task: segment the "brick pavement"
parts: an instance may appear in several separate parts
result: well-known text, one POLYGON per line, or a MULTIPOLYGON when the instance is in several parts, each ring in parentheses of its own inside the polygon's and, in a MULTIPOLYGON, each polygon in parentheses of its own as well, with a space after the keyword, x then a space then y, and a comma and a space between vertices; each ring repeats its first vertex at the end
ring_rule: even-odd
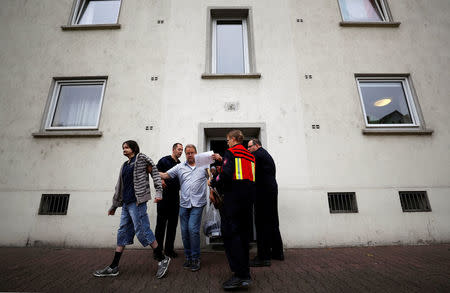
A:
MULTIPOLYGON (((273 261, 271 267, 257 268, 252 269, 253 283, 250 292, 450 292, 450 244, 442 245, 335 248, 301 249, 288 249, 285 253, 286 261, 273 261)), ((96 278, 91 275, 93 271, 110 263, 113 255, 113 249, 66 249, 44 248, 1 248, 0 253, 0 291, 81 292, 222 292, 220 283, 230 276, 224 253, 219 251, 208 251, 202 254, 202 269, 195 273, 182 269, 182 257, 173 260, 166 278, 159 280, 155 279, 156 265, 150 250, 126 250, 120 263, 120 275, 115 278, 96 278)))

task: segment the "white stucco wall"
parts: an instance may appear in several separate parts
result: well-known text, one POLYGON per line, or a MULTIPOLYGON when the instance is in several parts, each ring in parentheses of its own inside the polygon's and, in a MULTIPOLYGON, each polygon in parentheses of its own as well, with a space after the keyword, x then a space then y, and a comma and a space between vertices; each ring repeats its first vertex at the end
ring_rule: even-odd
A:
MULTIPOLYGON (((279 191, 280 230, 286 247, 305 247, 355 245, 407 244, 450 241, 450 174, 450 103, 448 98, 450 74, 450 4, 447 0, 423 1, 388 1, 394 20, 402 22, 398 28, 368 27, 341 27, 338 1, 277 1, 180 1, 123 1, 117 30, 63 31, 60 26, 67 24, 73 0, 2 1, 0 12, 0 180, 0 245, 113 246, 120 216, 106 217, 121 162, 121 141, 136 138, 143 152, 156 160, 169 153, 173 142, 198 143, 200 123, 264 123, 268 148, 276 162, 279 191), (427 126, 435 132, 431 136, 401 135, 362 135, 364 123, 354 73, 409 73, 427 126), (39 130, 53 77, 92 76, 108 76, 99 129, 104 134, 98 138, 34 138, 31 134, 39 130), (207 39, 207 8, 212 7, 251 7, 256 71, 262 74, 261 79, 200 79, 205 70, 207 39), (39 201, 42 193, 70 193, 68 216, 37 216, 39 201), (398 198, 399 190, 426 190, 432 207, 432 213, 403 213, 398 198), (358 214, 329 214, 326 192, 351 191, 356 192, 359 210, 358 214), (226 102, 239 102, 239 111, 224 111, 226 102), (312 124, 320 124, 320 130, 311 129, 312 124), (151 76, 159 76, 158 82, 150 81, 151 76), (155 126, 152 131, 145 131, 147 125, 155 126), (311 74, 314 78, 306 80, 304 74, 311 74), (156 24, 162 18, 165 24, 156 24)), ((149 204, 150 219, 154 228, 156 216, 155 204, 149 204)), ((179 233, 176 246, 182 247, 179 233)))

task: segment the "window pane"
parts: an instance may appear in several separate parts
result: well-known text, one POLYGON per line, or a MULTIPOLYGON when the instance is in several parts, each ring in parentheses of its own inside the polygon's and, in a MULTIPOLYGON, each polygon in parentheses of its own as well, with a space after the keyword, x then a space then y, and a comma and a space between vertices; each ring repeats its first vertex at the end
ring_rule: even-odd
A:
POLYGON ((367 123, 370 124, 413 124, 402 83, 403 82, 360 82, 360 88, 366 113, 367 123))
POLYGON ((88 126, 93 127, 97 126, 97 119, 99 112, 103 85, 61 85, 59 96, 57 103, 53 120, 51 124, 52 127, 88 126))
POLYGON ((216 60, 216 73, 220 73, 224 74, 229 73, 245 73, 243 33, 243 28, 242 21, 217 21, 216 34, 216 60))
POLYGON ((381 7, 379 6, 380 2, 377 0, 339 0, 340 5, 344 21, 353 21, 376 22, 383 21, 381 7))
POLYGON ((98 0, 94 1, 86 1, 80 12, 81 17, 79 19, 78 24, 102 24, 117 23, 117 21, 120 5, 120 0, 106 0, 104 1, 98 0))

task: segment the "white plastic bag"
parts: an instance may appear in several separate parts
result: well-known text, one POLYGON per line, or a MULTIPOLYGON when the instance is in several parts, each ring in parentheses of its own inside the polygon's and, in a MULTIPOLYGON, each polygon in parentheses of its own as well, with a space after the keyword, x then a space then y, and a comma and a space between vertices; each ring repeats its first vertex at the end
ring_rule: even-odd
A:
POLYGON ((221 235, 221 220, 219 211, 211 204, 210 204, 207 211, 205 215, 205 220, 204 224, 203 229, 205 236, 213 238, 216 237, 220 237, 221 235))

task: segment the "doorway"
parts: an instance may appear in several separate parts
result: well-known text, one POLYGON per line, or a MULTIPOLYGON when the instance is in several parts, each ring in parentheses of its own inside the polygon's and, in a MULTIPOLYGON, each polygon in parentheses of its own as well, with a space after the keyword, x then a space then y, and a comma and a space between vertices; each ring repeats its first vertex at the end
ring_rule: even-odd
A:
MULTIPOLYGON (((257 138, 262 141, 265 141, 265 123, 238 124, 231 123, 225 124, 215 123, 213 124, 201 124, 200 129, 200 136, 199 147, 201 151, 209 151, 211 150, 215 153, 219 153, 222 157, 228 148, 226 140, 226 135, 230 130, 237 129, 241 130, 244 135, 244 140, 243 144, 245 148, 250 138, 257 138)), ((254 243, 256 240, 256 235, 254 209, 252 207, 252 222, 250 234, 250 241, 254 243)), ((213 237, 215 238, 206 237, 206 244, 222 244, 223 242, 222 237, 213 237)), ((209 199, 208 200, 207 207, 209 208, 210 204, 209 199)))

